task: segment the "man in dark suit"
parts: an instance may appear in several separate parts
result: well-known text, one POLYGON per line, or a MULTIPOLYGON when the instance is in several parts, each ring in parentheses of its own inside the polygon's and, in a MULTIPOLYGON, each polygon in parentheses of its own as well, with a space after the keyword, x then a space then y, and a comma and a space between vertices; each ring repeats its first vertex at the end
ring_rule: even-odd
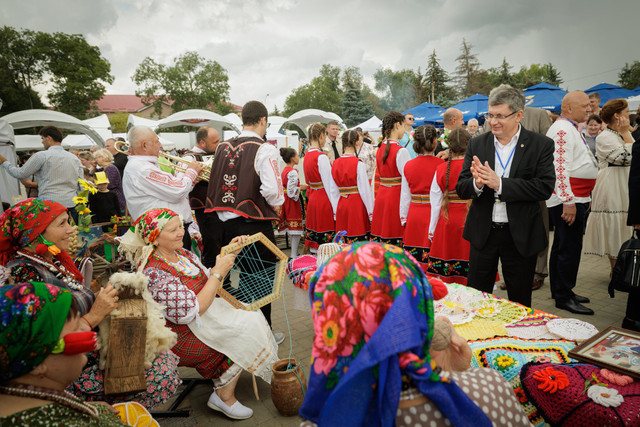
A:
POLYGON ((509 299, 527 306, 531 305, 532 284, 537 254, 547 243, 539 202, 548 199, 552 193, 555 182, 553 160, 554 142, 545 136, 524 129, 520 124, 523 114, 525 98, 518 90, 507 85, 501 85, 490 92, 487 119, 490 123, 491 131, 472 139, 468 145, 463 166, 456 188, 457 193, 461 198, 473 200, 467 217, 463 235, 471 244, 469 262, 468 285, 485 292, 492 292, 499 259, 502 263, 502 273, 506 284, 509 299))

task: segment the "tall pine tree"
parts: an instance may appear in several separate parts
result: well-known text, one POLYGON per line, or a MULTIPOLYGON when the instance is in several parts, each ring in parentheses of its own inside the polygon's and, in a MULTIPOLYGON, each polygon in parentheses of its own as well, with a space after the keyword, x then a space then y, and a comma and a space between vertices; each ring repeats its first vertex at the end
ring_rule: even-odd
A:
POLYGON ((343 70, 343 89, 344 93, 343 98, 342 117, 347 126, 351 127, 370 119, 374 114, 374 109, 370 102, 365 99, 362 94, 362 77, 357 67, 349 67, 343 70))
POLYGON ((478 92, 477 81, 480 64, 476 55, 472 53, 473 44, 466 42, 466 38, 463 38, 461 49, 461 54, 455 59, 458 63, 455 72, 455 80, 458 93, 461 98, 466 98, 478 92))
POLYGON ((428 102, 442 106, 446 108, 455 102, 455 94, 453 88, 448 85, 451 79, 448 74, 440 65, 435 49, 434 49, 431 55, 429 55, 427 68, 424 74, 424 85, 427 92, 423 102, 428 102))

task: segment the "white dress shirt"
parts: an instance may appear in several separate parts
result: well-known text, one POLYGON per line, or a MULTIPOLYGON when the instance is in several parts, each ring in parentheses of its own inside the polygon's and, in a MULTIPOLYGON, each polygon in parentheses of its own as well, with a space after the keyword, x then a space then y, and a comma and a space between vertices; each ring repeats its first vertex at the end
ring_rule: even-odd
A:
MULTIPOLYGON (((502 191, 502 177, 506 177, 508 178, 515 153, 516 145, 520 135, 521 129, 520 124, 516 133, 506 145, 501 144, 494 135, 495 159, 494 166, 495 172, 500 178, 500 183, 499 188, 495 193, 496 201, 493 208, 492 215, 492 222, 503 223, 509 222, 507 212, 506 203, 499 200, 498 197, 502 191), (501 158, 504 168, 500 161, 501 158)), ((474 179, 473 183, 476 194, 479 194, 483 191, 477 187, 474 179)))
MULTIPOLYGON (((260 193, 265 199, 268 204, 275 207, 280 206, 284 203, 284 194, 278 165, 279 161, 279 156, 278 149, 273 145, 269 143, 264 143, 258 149, 254 163, 255 170, 261 180, 260 193)), ((224 222, 241 216, 237 214, 229 211, 216 211, 219 219, 224 222)), ((257 133, 247 130, 243 130, 238 137, 254 137, 262 139, 257 133)))
POLYGON ((149 210, 159 208, 168 208, 180 215, 185 223, 191 223, 193 219, 188 199, 189 194, 197 177, 195 170, 189 169, 184 173, 180 173, 175 176, 161 170, 158 165, 158 157, 152 156, 130 155, 125 170, 123 180, 123 189, 128 209, 134 221, 149 210))

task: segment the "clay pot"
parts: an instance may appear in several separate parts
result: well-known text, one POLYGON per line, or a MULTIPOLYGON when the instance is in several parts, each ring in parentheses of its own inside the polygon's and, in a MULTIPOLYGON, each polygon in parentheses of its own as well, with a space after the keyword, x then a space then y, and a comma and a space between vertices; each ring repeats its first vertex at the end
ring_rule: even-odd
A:
POLYGON ((282 359, 272 364, 271 396, 273 403, 281 415, 286 416, 293 416, 298 414, 298 411, 302 405, 307 386, 307 382, 303 371, 298 363, 293 359, 282 359), (292 368, 289 370, 286 369, 290 362, 292 368))

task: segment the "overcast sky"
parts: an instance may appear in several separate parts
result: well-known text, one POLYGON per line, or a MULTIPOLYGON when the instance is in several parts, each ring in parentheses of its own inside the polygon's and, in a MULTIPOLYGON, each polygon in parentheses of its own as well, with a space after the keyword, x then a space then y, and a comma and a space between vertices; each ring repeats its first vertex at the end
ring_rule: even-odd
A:
POLYGON ((265 0, 135 0, 2 0, 1 25, 51 32, 81 33, 92 44, 98 46, 111 64, 114 84, 107 86, 107 94, 134 94, 135 88, 130 76, 146 55, 165 65, 185 51, 194 50, 206 58, 218 61, 228 71, 231 102, 241 105, 253 99, 265 102, 271 111, 276 104, 282 110, 286 98, 294 88, 309 82, 318 72, 322 64, 359 67, 367 82, 373 83, 372 75, 379 67, 424 69, 428 55, 435 49, 446 71, 453 73, 463 36, 473 45, 483 69, 500 65, 504 57, 517 70, 523 65, 552 62, 559 70, 566 90, 586 89, 601 82, 617 83, 619 70, 625 63, 640 59, 638 20, 640 16, 640 0, 581 1, 571 0, 411 0, 407 1, 265 0))

